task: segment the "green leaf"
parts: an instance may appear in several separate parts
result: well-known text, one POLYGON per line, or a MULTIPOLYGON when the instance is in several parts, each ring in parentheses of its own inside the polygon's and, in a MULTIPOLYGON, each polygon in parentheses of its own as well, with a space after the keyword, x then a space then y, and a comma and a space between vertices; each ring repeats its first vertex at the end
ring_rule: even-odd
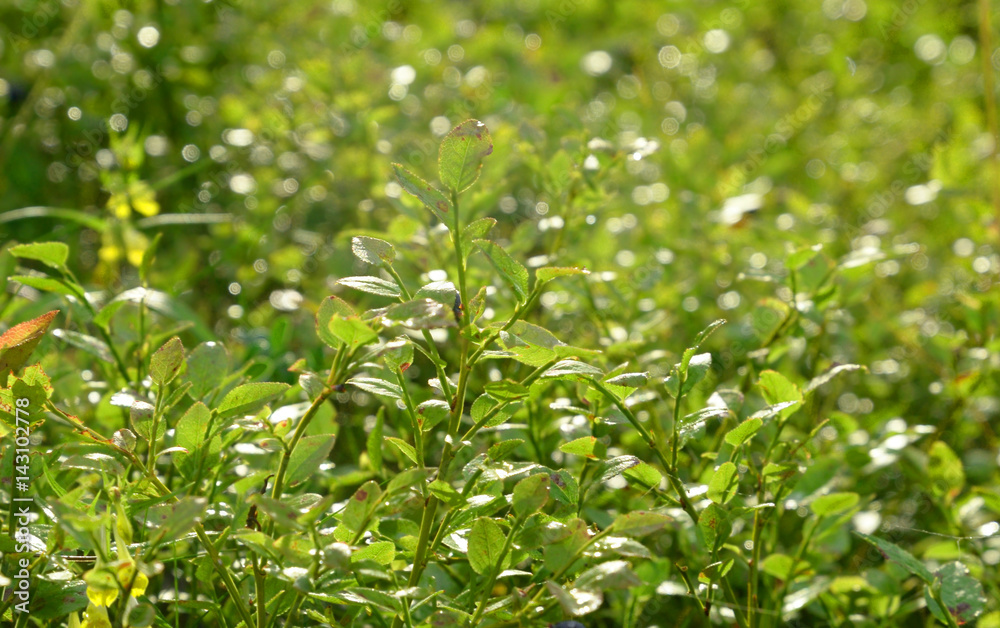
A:
POLYGON ((352 238, 352 251, 357 258, 369 264, 380 267, 384 267, 391 266, 395 258, 395 251, 393 246, 389 243, 383 240, 371 237, 363 236, 357 236, 352 238))
POLYGON ((867 368, 861 365, 853 364, 842 364, 834 367, 814 378, 807 384, 803 392, 807 394, 827 383, 839 375, 845 373, 862 370, 867 371, 867 368))
POLYGON ((606 460, 602 460, 598 468, 598 472, 603 483, 624 473, 627 470, 639 465, 641 462, 637 457, 629 455, 616 456, 606 460))
POLYGON ((686 394, 704 379, 711 367, 712 361, 711 353, 702 353, 700 354, 692 355, 687 365, 686 377, 681 388, 681 394, 686 394))
POLYGON ((399 613, 399 600, 391 595, 378 590, 359 587, 354 587, 331 595, 319 593, 309 593, 314 597, 321 600, 338 604, 346 603, 370 607, 387 612, 399 613))
POLYGON ((487 456, 490 461, 501 461, 525 442, 523 439, 506 439, 492 445, 487 451, 487 456))
POLYGON ((740 446, 752 438, 763 425, 763 420, 759 418, 749 418, 741 423, 726 434, 725 439, 727 443, 735 448, 740 446))
POLYGON ((299 513, 298 509, 293 506, 288 502, 275 499, 259 494, 253 494, 248 499, 249 504, 258 506, 259 511, 265 514, 269 517, 279 526, 286 529, 297 530, 303 529, 303 527, 297 520, 299 513))
POLYGON ((450 416, 451 409, 448 403, 442 400, 427 400, 417 406, 416 411, 418 424, 425 433, 450 416))
POLYGON ((632 537, 642 537, 662 529, 674 521, 670 516, 650 511, 638 510, 618 515, 612 525, 614 533, 632 537))
POLYGON ((922 579, 925 583, 930 584, 933 582, 933 576, 927 567, 905 550, 894 544, 878 537, 874 537, 857 532, 854 533, 877 548, 882 555, 884 559, 897 563, 910 573, 917 576, 922 579))
POLYGON ((819 254, 823 246, 818 244, 813 246, 799 249, 790 254, 785 258, 784 263, 787 269, 792 270, 798 270, 807 263, 819 254))
POLYGON ((715 472, 709 484, 709 489, 707 495, 712 501, 718 504, 724 504, 734 497, 737 491, 739 479, 737 471, 736 465, 727 461, 721 465, 715 472))
POLYGON ((382 461, 383 461, 382 452, 384 421, 384 409, 380 408, 376 415, 375 425, 367 437, 366 444, 366 448, 368 456, 373 468, 377 473, 381 473, 383 468, 382 461))
POLYGON ((623 373, 607 379, 602 383, 616 386, 633 388, 638 388, 646 385, 649 380, 649 372, 642 372, 640 373, 623 373))
POLYGON ((585 522, 577 517, 565 523, 569 531, 559 543, 551 543, 545 546, 543 557, 544 561, 544 566, 552 572, 558 572, 563 569, 569 568, 574 563, 581 559, 581 551, 589 544, 592 534, 585 522))
POLYGON ((958 496, 961 492, 965 485, 965 473, 961 460, 949 446, 941 440, 934 442, 929 453, 926 470, 932 492, 936 495, 945 497, 950 500, 958 496))
POLYGON ((718 561, 705 566, 698 575, 699 582, 707 585, 721 580, 731 569, 735 562, 735 559, 730 559, 727 561, 718 561))
POLYGON ((643 581, 631 570, 629 563, 623 560, 612 560, 588 569, 578 576, 574 584, 574 588, 595 590, 624 589, 644 585, 643 581))
POLYGON ((395 437, 387 437, 386 440, 391 443, 413 463, 418 464, 418 459, 415 448, 413 446, 399 438, 395 437))
POLYGON ((177 446, 186 449, 189 453, 180 452, 173 454, 173 463, 187 476, 192 475, 194 463, 198 460, 198 455, 202 450, 207 448, 209 452, 216 453, 221 449, 221 442, 218 436, 214 437, 211 442, 206 441, 208 427, 211 421, 211 414, 207 406, 199 401, 192 405, 178 421, 175 428, 175 442, 177 446))
MULTIPOLYGON (((981 583, 969 575, 969 570, 963 563, 955 561, 944 565, 934 574, 934 587, 938 588, 942 601, 958 625, 969 625, 986 610, 987 600, 981 583)), ((925 599, 928 607, 937 619, 947 624, 949 623, 940 607, 931 595, 929 590, 925 589, 925 599)))
POLYGON ((456 194, 466 190, 478 179, 482 166, 482 160, 493 152, 492 138, 486 126, 481 121, 469 119, 459 124, 446 135, 441 144, 439 154, 439 172, 442 183, 456 194))
POLYGON ((29 259, 41 262, 47 266, 60 270, 65 270, 69 254, 69 248, 66 244, 59 242, 40 242, 14 246, 9 249, 10 253, 14 256, 23 259, 29 259))
POLYGON ((504 281, 513 289, 522 303, 526 301, 529 293, 529 283, 528 273, 524 266, 497 244, 488 240, 478 239, 473 241, 485 255, 504 281))
POLYGON ((637 484, 647 489, 656 488, 660 486, 662 479, 662 475, 655 467, 644 462, 640 463, 623 471, 623 476, 629 481, 637 484))
POLYGON ((301 438, 292 453, 289 460, 286 475, 286 482, 289 486, 305 480, 316 473, 321 464, 327 459, 335 441, 335 436, 331 434, 310 435, 301 438))
POLYGON ((800 404, 803 400, 803 394, 799 388, 780 373, 772 370, 765 370, 760 375, 758 386, 762 389, 763 396, 767 403, 773 405, 784 402, 796 402, 796 404, 785 408, 779 414, 780 419, 785 419, 799 409, 800 404))
POLYGON ((395 558, 396 553, 393 541, 379 541, 363 547, 363 548, 352 553, 350 562, 355 563, 364 560, 370 560, 381 565, 389 565, 395 558))
POLYGON ((536 325, 522 321, 517 321, 506 330, 502 329, 504 323, 497 323, 489 327, 494 328, 500 327, 498 340, 505 350, 495 354, 504 357, 510 357, 522 363, 534 366, 540 366, 558 358, 557 348, 566 346, 549 331, 536 325))
POLYGON ((446 217, 452 205, 441 191, 397 163, 391 164, 398 181, 403 189, 423 202, 426 207, 431 210, 441 223, 449 226, 450 222, 446 217))
POLYGON ((466 502, 465 498, 450 484, 439 479, 436 479, 428 485, 428 490, 440 500, 452 508, 464 506, 466 502))
POLYGON ((388 307, 382 316, 382 323, 388 327, 399 325, 406 328, 419 330, 452 327, 457 326, 455 311, 449 306, 430 298, 422 298, 396 304, 388 307))
POLYGON ((852 492, 838 492, 821 496, 812 501, 810 505, 813 512, 818 516, 827 516, 840 514, 849 510, 855 506, 859 500, 859 495, 852 492))
POLYGON ((563 504, 572 505, 576 505, 579 499, 579 484, 574 476, 565 469, 561 469, 554 473, 550 474, 550 496, 555 500, 563 504))
POLYGON ((179 338, 174 336, 156 351, 151 358, 149 375, 152 381, 159 386, 164 386, 174 379, 184 361, 184 348, 179 338))
POLYGON ((108 345, 104 342, 92 336, 65 329, 56 329, 52 331, 52 335, 61 340, 88 353, 109 364, 114 362, 114 358, 108 345))
POLYGON ((544 267, 536 269, 536 281, 539 285, 544 284, 557 278, 566 276, 587 275, 590 271, 584 268, 576 267, 544 267))
POLYGON ((698 521, 698 529, 706 546, 710 551, 714 551, 727 540, 732 530, 732 526, 727 510, 713 502, 700 513, 698 521))
POLYGON ((561 541, 571 534, 571 529, 559 521, 542 513, 538 513, 528 518, 518 532, 517 543, 518 547, 526 550, 535 549, 561 541))
POLYGON ((400 336, 389 342, 385 346, 382 355, 387 367, 393 372, 400 372, 404 371, 412 364, 414 355, 414 349, 412 343, 404 336, 400 336))
POLYGON ((489 217, 485 217, 474 221, 468 224, 462 231, 462 246, 467 255, 471 252, 472 245, 474 240, 483 238, 488 235, 491 230, 497 223, 496 219, 489 217))
POLYGON ((187 379, 193 384, 190 392, 191 396, 196 399, 202 398, 218 386, 229 372, 230 366, 230 359, 227 349, 222 343, 210 341, 199 344, 189 354, 187 360, 187 379))
POLYGON ((599 590, 573 589, 569 592, 553 581, 546 580, 546 588, 559 603, 564 613, 569 616, 574 617, 584 616, 597 610, 603 602, 603 593, 599 590))
POLYGON ((33 618, 39 620, 50 620, 64 617, 70 613, 83 611, 87 607, 89 602, 86 592, 87 584, 82 580, 60 580, 36 579, 32 578, 32 589, 27 613, 33 618))
POLYGON ((453 283, 449 281, 436 281, 421 287, 414 295, 414 300, 418 300, 424 298, 428 298, 449 307, 454 308, 456 304, 460 301, 459 292, 453 283))
POLYGON ((348 501, 341 515, 341 524, 349 530, 357 534, 364 532, 372 522, 373 515, 382 498, 382 492, 377 482, 369 480, 358 489, 348 501))
POLYGON ((595 437, 591 436, 587 436, 573 440, 560 446, 558 449, 564 453, 582 456, 595 460, 604 458, 606 454, 606 445, 595 437))
POLYGON ((355 312, 348 304, 338 297, 334 296, 330 296, 323 300, 316 314, 316 327, 317 335, 324 343, 333 348, 340 346, 345 342, 332 334, 329 328, 330 323, 333 317, 337 315, 344 319, 356 316, 355 312))
POLYGON ((378 337, 375 331, 366 323, 356 316, 343 317, 339 314, 335 314, 329 319, 328 326, 329 337, 333 339, 334 346, 347 345, 351 348, 356 348, 376 341, 378 337))
POLYGON ((126 620, 127 624, 131 628, 147 628, 153 624, 157 615, 157 610, 151 604, 145 603, 140 603, 129 609, 126 614, 126 620))
POLYGON ((505 537, 499 525, 489 518, 483 516, 474 522, 468 536, 468 559, 471 567, 476 573, 481 575, 487 573, 500 563, 502 549, 505 543, 505 537))
POLYGON ((602 377, 603 373, 600 369, 575 360, 562 360, 547 370, 540 376, 543 378, 549 378, 566 379, 588 381, 596 377, 602 377))
POLYGON ((395 399, 402 399, 402 389, 399 385, 379 378, 361 377, 354 377, 345 382, 373 395, 395 399))
POLYGON ((393 298, 400 298, 401 292, 397 284, 388 280, 373 276, 356 276, 339 279, 337 283, 366 293, 393 298))
MULTIPOLYGON (((766 573, 782 581, 787 581, 793 576, 792 572, 794 565, 793 558, 785 554, 775 553, 767 556, 761 563, 761 570, 766 573)), ((802 561, 802 565, 807 564, 802 561)))
POLYGON ((290 387, 287 383, 259 382, 246 384, 236 387, 227 394, 217 409, 218 418, 223 419, 238 416, 254 414, 266 405, 282 396, 290 387))
POLYGON ((58 314, 59 310, 53 310, 39 317, 15 325, 0 335, 0 386, 5 386, 10 372, 19 370, 28 359, 43 337, 54 317, 58 314))
POLYGON ((548 501, 549 497, 550 477, 544 473, 540 473, 528 477, 518 482, 513 491, 512 502, 513 511, 519 517, 523 518, 542 509, 548 501))
POLYGON ((523 385, 508 379, 502 380, 503 381, 487 383, 484 387, 485 392, 495 399, 502 401, 511 401, 527 397, 529 393, 528 389, 523 385))
POLYGON ((32 275, 15 275, 8 278, 12 281, 40 290, 53 293, 71 296, 77 296, 83 292, 83 288, 68 280, 50 278, 32 275))
POLYGON ((199 521, 207 507, 208 501, 203 497, 183 497, 177 502, 172 504, 158 506, 151 508, 145 518, 147 526, 154 530, 152 534, 161 539, 172 540, 180 538, 199 521))

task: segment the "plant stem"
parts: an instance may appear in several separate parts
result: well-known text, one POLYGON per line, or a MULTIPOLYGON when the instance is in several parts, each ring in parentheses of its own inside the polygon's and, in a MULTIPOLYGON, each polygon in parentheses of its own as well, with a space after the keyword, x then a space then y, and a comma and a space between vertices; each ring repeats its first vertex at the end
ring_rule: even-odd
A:
POLYGON ((414 444, 417 457, 417 463, 420 468, 425 468, 424 447, 422 435, 422 430, 414 409, 413 401, 407 387, 406 379, 400 370, 394 368, 397 381, 402 391, 404 404, 409 417, 414 435, 414 444))
MULTIPOLYGON (((353 353, 346 350, 342 345, 337 351, 332 368, 324 389, 312 403, 297 425, 290 441, 283 451, 278 470, 275 477, 271 495, 272 499, 280 499, 284 485, 285 477, 292 453, 319 409, 333 393, 333 385, 342 375, 341 371, 345 363, 349 364, 353 353), (343 354, 349 354, 345 360, 341 360, 343 354)), ((267 535, 270 535, 273 530, 273 520, 268 523, 267 535)))
POLYGON ((687 498, 686 492, 682 483, 676 474, 659 445, 648 431, 639 421, 631 410, 597 380, 591 379, 590 384, 607 398, 621 411, 632 426, 638 431, 645 442, 653 451, 661 463, 670 484, 678 496, 680 505, 691 518, 693 522, 697 523, 698 519, 697 513, 687 498))
MULTIPOLYGON (((747 621, 738 605, 738 600, 728 580, 724 576, 721 579, 721 584, 727 600, 731 605, 738 625, 742 628, 749 628, 747 621)), ((748 610, 752 611, 754 607, 750 607, 748 610)))
POLYGON ((678 393, 675 399, 673 414, 672 436, 671 447, 671 471, 676 472, 678 461, 679 433, 680 413, 681 402, 683 397, 683 388, 684 382, 680 382, 678 389, 678 393))
MULTIPOLYGON (((438 471, 438 478, 445 478, 450 464, 454 441, 460 428, 469 376, 470 372, 468 339, 460 332, 461 348, 458 385, 451 405, 452 413, 438 471)), ((416 587, 426 565, 432 530, 440 501, 433 495, 429 495, 426 499, 417 545, 407 587, 416 587)), ((451 197, 454 223, 451 227, 451 237, 456 257, 459 297, 462 305, 460 329, 465 329, 469 323, 465 265, 461 239, 461 222, 459 212, 458 193, 452 190, 451 197)), ((394 618, 391 628, 401 628, 405 619, 398 614, 394 618)))
POLYGON ((523 521, 523 517, 518 517, 512 525, 496 563, 491 569, 480 601, 469 625, 472 627, 477 627, 490 599, 493 587, 503 563, 512 545, 514 536, 523 521))
POLYGON ((791 583, 794 579, 797 568, 803 557, 814 534, 819 527, 823 519, 823 516, 818 516, 814 521, 813 525, 805 532, 802 540, 792 560, 789 572, 778 589, 776 597, 777 611, 777 622, 781 621, 785 593, 791 583))

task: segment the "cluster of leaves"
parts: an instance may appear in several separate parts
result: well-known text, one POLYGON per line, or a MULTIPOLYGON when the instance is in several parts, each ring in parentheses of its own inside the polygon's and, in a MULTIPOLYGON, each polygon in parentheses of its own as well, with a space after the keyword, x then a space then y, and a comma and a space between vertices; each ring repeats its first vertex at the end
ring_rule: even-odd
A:
MULTIPOLYGON (((539 324, 538 303, 553 283, 586 282, 589 273, 581 267, 534 264, 532 274, 499 239, 488 239, 498 221, 477 215, 474 187, 494 143, 484 123, 471 119, 456 126, 440 143, 438 188, 399 164, 393 166, 400 187, 418 200, 447 276, 418 286, 407 279, 419 254, 399 255, 392 242, 364 234, 352 238, 352 253, 374 274, 340 277, 339 286, 371 296, 380 306, 360 311, 339 296, 327 296, 315 310, 316 337, 326 346, 290 366, 298 382, 260 381, 268 369, 254 360, 233 364, 225 344, 210 339, 187 351, 181 338, 199 335, 171 301, 147 285, 156 241, 139 263, 141 285, 113 297, 89 294, 67 265, 69 248, 54 241, 17 245, 9 253, 33 269, 14 276, 19 284, 62 298, 79 331, 58 328, 52 335, 89 356, 101 413, 86 421, 69 413, 80 400, 62 397, 39 363, 23 369, 57 312, 11 328, 0 340, 3 373, 0 408, 5 440, 14 431, 16 398, 29 398, 35 434, 49 421, 58 440, 37 444, 25 468, 6 445, 0 465, 4 479, 23 474, 37 490, 45 518, 30 525, 32 550, 25 554, 3 535, 4 571, 29 555, 36 584, 30 615, 14 615, 13 599, 3 601, 5 621, 76 625, 83 610, 83 626, 220 625, 544 626, 578 617, 601 626, 643 626, 677 613, 679 624, 710 621, 768 627, 804 611, 831 623, 852 621, 857 611, 906 619, 925 607, 947 626, 971 622, 986 608, 986 592, 963 561, 925 563, 880 535, 851 536, 847 524, 872 511, 877 494, 861 482, 847 487, 834 452, 858 468, 889 465, 885 454, 828 443, 858 431, 851 417, 830 411, 827 391, 864 367, 812 355, 809 378, 774 370, 802 330, 821 329, 838 309, 839 279, 865 261, 854 254, 832 261, 817 247, 801 248, 784 261, 791 298, 764 301, 754 321, 761 346, 742 354, 736 382, 721 379, 717 361, 736 352, 708 348, 723 320, 711 324, 674 357, 661 349, 618 362, 622 350, 574 346, 539 324), (902 571, 886 571, 862 556, 866 541, 902 571), (919 604, 906 593, 923 588, 919 604)), ((924 440, 933 501, 959 534, 966 480, 960 458, 936 435, 913 429, 887 439, 924 440)))

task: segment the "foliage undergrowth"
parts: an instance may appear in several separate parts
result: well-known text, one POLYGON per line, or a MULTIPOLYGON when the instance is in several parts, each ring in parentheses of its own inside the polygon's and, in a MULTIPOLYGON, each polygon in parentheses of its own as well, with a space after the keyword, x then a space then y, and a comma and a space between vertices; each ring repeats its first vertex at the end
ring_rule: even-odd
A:
MULTIPOLYGON (((261 381, 268 367, 253 359, 234 361, 224 341, 197 342, 197 332, 173 316, 148 279, 156 265, 157 240, 137 259, 139 285, 116 295, 94 296, 73 274, 66 244, 36 241, 8 249, 22 267, 11 279, 63 302, 52 312, 7 330, 0 343, 3 489, 5 493, 4 584, 25 564, 34 580, 30 615, 14 613, 15 596, 2 601, 4 619, 17 625, 66 625, 100 626, 545 626, 737 625, 744 628, 782 625, 804 615, 808 624, 848 625, 862 616, 936 620, 954 627, 974 620, 986 606, 982 561, 938 548, 920 561, 902 546, 901 533, 882 534, 865 522, 886 516, 885 488, 862 478, 897 462, 904 447, 924 478, 928 498, 919 505, 957 538, 968 535, 967 496, 974 494, 996 510, 996 494, 968 484, 960 457, 940 438, 947 426, 895 425, 872 446, 838 399, 867 374, 864 365, 840 362, 836 328, 865 256, 855 252, 833 259, 818 245, 791 250, 751 322, 754 347, 733 342, 719 319, 691 339, 665 334, 662 345, 633 342, 579 347, 572 326, 549 330, 538 303, 559 284, 574 291, 600 326, 640 324, 602 318, 588 269, 531 260, 526 266, 493 232, 498 220, 482 214, 475 190, 483 164, 492 164, 493 140, 484 123, 468 119, 443 137, 438 157, 440 187, 399 164, 393 166, 398 185, 418 200, 423 235, 408 242, 357 234, 350 243, 363 274, 337 278, 337 296, 310 295, 317 301, 315 335, 285 373, 261 381), (85 381, 102 403, 78 417, 82 394, 67 396, 45 371, 60 361, 54 338, 87 356, 85 381), (29 482, 41 516, 22 527, 12 497, 20 477, 29 482)), ((583 227, 559 237, 585 239, 583 227)))

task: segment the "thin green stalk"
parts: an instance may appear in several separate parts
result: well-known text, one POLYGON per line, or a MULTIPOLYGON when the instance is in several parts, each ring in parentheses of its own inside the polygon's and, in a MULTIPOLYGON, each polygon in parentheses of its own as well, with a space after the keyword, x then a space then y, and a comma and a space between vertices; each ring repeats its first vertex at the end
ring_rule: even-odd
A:
POLYGON ((668 461, 666 456, 656 441, 627 406, 598 381, 593 379, 589 382, 619 409, 634 428, 638 431, 645 442, 653 451, 659 460, 672 487, 678 496, 681 506, 694 522, 698 522, 698 515, 687 498, 683 484, 668 461))
POLYGON ((395 374, 398 384, 402 391, 403 399, 407 414, 410 419, 412 428, 414 435, 414 444, 417 457, 417 463, 420 468, 425 468, 424 447, 421 426, 414 410, 414 406, 412 398, 408 390, 406 378, 403 375, 402 371, 395 369, 395 374))
MULTIPOLYGON (((558 582, 580 558, 586 550, 596 542, 613 531, 613 525, 594 535, 575 551, 568 561, 550 579, 555 582, 558 582)), ((540 586, 528 603, 523 606, 518 616, 529 610, 534 608, 545 590, 545 587, 540 586)))
MULTIPOLYGON (((208 553, 213 567, 222 579, 223 584, 247 627, 254 626, 252 617, 244 603, 237 586, 216 547, 208 536, 201 522, 195 524, 195 532, 199 540, 208 553)), ((144 471, 152 484, 159 491, 161 496, 167 497, 174 502, 180 501, 159 479, 156 474, 146 469, 132 452, 124 449, 119 449, 136 467, 144 471)), ((84 428, 95 435, 92 429, 84 428)), ((110 443, 107 439, 101 439, 110 443)))
MULTIPOLYGON (((126 366, 108 332, 101 325, 95 325, 108 348, 111 354, 116 367, 123 379, 123 383, 127 386, 130 382, 126 366)), ((97 311, 89 301, 84 293, 76 289, 79 284, 72 272, 68 271, 67 272, 72 283, 62 282, 65 287, 71 291, 74 295, 88 310, 93 318, 97 315, 97 311)))
POLYGON ((687 567, 683 566, 676 562, 675 565, 681 578, 684 582, 690 595, 695 599, 701 611, 704 613, 706 610, 705 604, 697 594, 697 590, 694 586, 687 574, 687 567))
MULTIPOLYGON (((469 340, 460 334, 461 348, 458 385, 452 403, 452 415, 449 420, 447 436, 438 470, 438 477, 443 478, 447 476, 447 471, 450 464, 455 438, 460 427, 470 371, 469 358, 469 340)), ((413 562, 408 583, 409 588, 417 586, 428 559, 432 528, 436 517, 439 501, 434 495, 429 495, 426 500, 413 562)), ((451 237, 456 258, 458 285, 460 300, 463 306, 461 312, 461 328, 464 329, 469 323, 465 265, 461 239, 461 221, 457 192, 452 191, 451 197, 454 222, 451 228, 451 237)), ((401 628, 404 618, 397 614, 392 623, 392 628, 401 628)))
MULTIPOLYGON (((742 628, 749 628, 747 621, 738 605, 738 601, 730 583, 724 576, 721 580, 722 588, 729 603, 733 611, 738 625, 742 628)), ((749 608, 752 610, 753 606, 749 608)))
POLYGON ((761 535, 763 528, 763 521, 760 509, 755 509, 754 516, 752 538, 752 557, 749 566, 747 605, 749 620, 749 628, 757 628, 759 621, 758 607, 759 565, 761 553, 761 535))
POLYGON ((251 551, 252 568, 254 576, 255 588, 257 624, 257 628, 265 628, 267 623, 266 602, 266 575, 261 568, 259 558, 251 551))
MULTIPOLYGON (((427 345, 427 349, 431 356, 445 397, 450 398, 452 394, 451 386, 446 373, 441 365, 443 361, 431 334, 429 330, 423 329, 422 335, 427 345)), ((403 302, 411 300, 412 296, 399 275, 391 266, 386 266, 385 269, 395 282, 400 289, 401 293, 400 301, 403 302)))
POLYGON ((151 473, 155 473, 156 455, 157 434, 162 411, 162 405, 164 394, 163 385, 159 385, 157 391, 152 422, 152 429, 150 435, 147 462, 147 467, 151 473))
MULTIPOLYGON (((280 499, 284 485, 285 478, 292 453, 319 409, 333 393, 333 384, 342 375, 341 370, 343 363, 350 363, 350 356, 343 360, 342 356, 349 353, 342 345, 337 351, 332 368, 324 389, 312 403, 298 423, 289 442, 284 449, 274 481, 271 495, 273 499, 280 499)), ((268 525, 268 536, 273 530, 273 519, 268 525)))
POLYGON ((683 397, 683 386, 684 382, 680 382, 674 404, 671 449, 671 471, 675 472, 677 468, 678 460, 679 434, 681 402, 683 397))
POLYGON ((819 527, 824 517, 819 516, 815 519, 813 524, 804 535, 795 555, 793 557, 787 578, 783 580, 776 594, 777 616, 779 623, 781 618, 784 601, 785 593, 793 580, 799 563, 801 562, 814 534, 819 527))
POLYGON ((488 604, 497 577, 502 566, 503 561, 509 552, 512 545, 515 534, 523 522, 523 517, 518 517, 513 524, 506 538, 500 554, 495 565, 491 568, 480 600, 476 610, 469 624, 472 627, 476 627, 484 612, 488 604))

